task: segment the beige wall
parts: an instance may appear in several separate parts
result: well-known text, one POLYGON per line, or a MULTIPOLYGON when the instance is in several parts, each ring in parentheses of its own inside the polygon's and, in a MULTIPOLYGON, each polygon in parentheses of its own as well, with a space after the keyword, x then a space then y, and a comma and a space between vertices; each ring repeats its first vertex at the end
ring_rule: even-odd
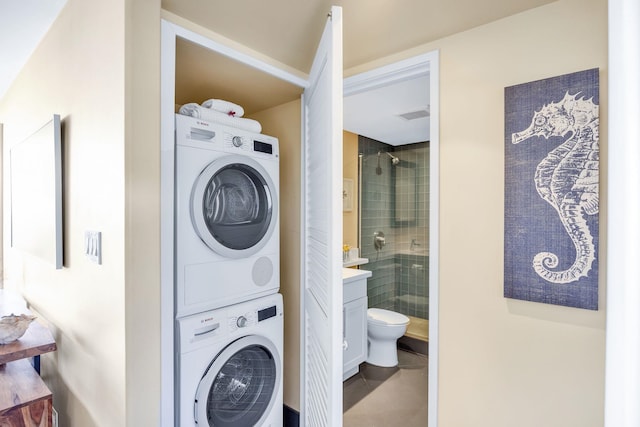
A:
POLYGON ((124 240, 125 280, 126 416, 126 426, 159 426, 160 407, 160 241, 160 64, 160 0, 126 0, 125 75, 125 93, 124 116, 125 125, 124 182, 124 240))
MULTIPOLYGON (((54 393, 54 404, 61 414, 61 426, 155 425, 159 411, 159 240, 158 25, 159 6, 156 1, 103 3, 92 0, 69 0, 58 21, 0 104, 0 122, 5 123, 4 151, 43 123, 54 112, 61 114, 66 123, 65 142, 65 269, 56 272, 11 249, 4 233, 5 283, 24 292, 55 332, 59 350, 43 359, 43 376, 54 393), (103 266, 92 264, 82 256, 82 236, 86 228, 103 231, 103 266)), ((593 67, 601 67, 602 175, 606 180, 606 111, 607 13, 605 0, 560 0, 549 5, 346 71, 346 76, 439 48, 441 61, 440 187, 440 322, 439 413, 441 426, 601 426, 603 417, 604 359, 604 298, 597 312, 509 300, 502 298, 503 166, 503 90, 506 86, 593 67)), ((299 332, 297 322, 299 294, 299 199, 299 104, 294 102, 255 116, 265 124, 265 132, 279 136, 291 149, 282 155, 281 197, 282 285, 287 310, 285 356, 285 403, 298 410, 299 332), (267 116, 281 114, 297 118, 271 125, 267 116)), ((606 193, 601 196, 601 221, 606 221, 606 193)), ((604 296, 604 252, 601 256, 601 295, 604 296)))
POLYGON ((607 97, 607 2, 603 0, 561 0, 551 4, 414 49, 346 72, 347 76, 364 70, 436 49, 440 51, 440 284, 439 426, 535 427, 599 427, 603 425, 605 317, 605 227, 601 226, 600 311, 590 311, 507 299, 503 298, 504 87, 595 67, 600 67, 601 133, 601 225, 606 223, 607 97))
POLYGON ((294 101, 250 116, 262 123, 263 133, 275 136, 279 139, 280 157, 280 208, 281 278, 280 291, 283 296, 285 312, 284 341, 284 373, 283 377, 284 385, 283 396, 284 404, 299 411, 300 350, 300 214, 301 192, 300 183, 301 139, 301 101, 294 101))
POLYGON ((125 155, 124 133, 125 1, 103 2, 92 0, 69 0, 50 30, 0 104, 0 121, 4 123, 4 246, 5 287, 21 290, 42 319, 50 322, 59 350, 42 358, 42 375, 53 393, 54 405, 59 412, 61 426, 125 426, 125 257, 125 210, 124 201, 125 155), (64 269, 56 271, 53 267, 11 248, 8 206, 8 149, 48 121, 54 113, 60 114, 64 124, 64 269), (83 254, 83 235, 85 230, 102 231, 103 253, 102 265, 93 264, 83 254))
POLYGON ((60 114, 64 124, 64 269, 57 271, 35 259, 10 248, 8 211, 4 211, 4 286, 21 291, 42 320, 48 322, 57 342, 58 350, 43 357, 43 377, 53 393, 54 406, 59 412, 60 425, 73 427, 141 425, 157 425, 159 410, 159 125, 158 109, 149 108, 150 103, 159 105, 159 29, 160 1, 126 1, 106 3, 89 0, 69 0, 59 17, 0 104, 0 122, 4 123, 5 207, 9 206, 7 199, 8 180, 7 155, 9 149, 48 120, 54 112, 60 114), (102 231, 103 265, 92 264, 83 254, 84 230, 102 231))
POLYGON ((503 187, 504 87, 511 85, 595 67, 601 68, 601 127, 602 171, 601 224, 606 224, 607 80, 607 4, 604 0, 568 0, 555 3, 445 40, 441 44, 441 111, 440 298, 440 422, 442 426, 516 426, 598 427, 603 425, 605 317, 605 244, 601 245, 600 311, 590 311, 512 300, 503 298, 503 187))
POLYGON ((358 136, 348 131, 343 131, 343 178, 352 179, 354 184, 353 191, 353 210, 350 212, 343 212, 343 242, 353 248, 358 247, 358 195, 358 136))

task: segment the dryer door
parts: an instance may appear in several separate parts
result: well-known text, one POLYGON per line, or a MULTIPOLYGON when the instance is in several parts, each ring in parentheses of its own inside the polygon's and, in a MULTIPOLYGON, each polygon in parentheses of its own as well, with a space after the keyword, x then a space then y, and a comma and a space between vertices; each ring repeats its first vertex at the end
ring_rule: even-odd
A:
POLYGON ((272 411, 282 377, 281 366, 279 355, 273 343, 264 337, 252 335, 234 341, 215 357, 199 384, 196 395, 194 415, 198 426, 247 426, 262 425, 272 411))
POLYGON ((194 185, 191 196, 191 217, 196 232, 206 245, 218 254, 231 258, 240 258, 252 255, 260 250, 268 241, 274 231, 277 217, 277 189, 264 167, 251 158, 239 155, 230 155, 219 159, 209 164, 198 177, 194 185))

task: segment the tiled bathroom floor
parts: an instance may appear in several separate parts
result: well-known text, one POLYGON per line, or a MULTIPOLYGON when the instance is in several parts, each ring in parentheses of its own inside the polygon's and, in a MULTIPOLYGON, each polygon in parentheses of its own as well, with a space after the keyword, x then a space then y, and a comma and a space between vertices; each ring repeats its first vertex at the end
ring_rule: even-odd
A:
POLYGON ((378 367, 364 363, 360 367, 360 372, 343 383, 343 426, 348 427, 385 427, 392 426, 415 427, 427 427, 427 421, 428 360, 427 356, 415 353, 399 350, 398 354, 399 362, 398 368, 386 368, 378 367))

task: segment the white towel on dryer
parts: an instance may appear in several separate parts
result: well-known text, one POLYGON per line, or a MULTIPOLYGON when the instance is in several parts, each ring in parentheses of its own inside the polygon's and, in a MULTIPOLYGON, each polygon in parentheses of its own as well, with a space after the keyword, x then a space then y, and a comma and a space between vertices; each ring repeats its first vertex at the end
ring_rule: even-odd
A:
POLYGON ((179 114, 195 117, 203 120, 237 128, 240 129, 256 133, 261 133, 262 129, 261 125, 258 121, 251 119, 238 117, 234 117, 218 111, 203 107, 196 103, 189 103, 181 106, 179 110, 179 114))

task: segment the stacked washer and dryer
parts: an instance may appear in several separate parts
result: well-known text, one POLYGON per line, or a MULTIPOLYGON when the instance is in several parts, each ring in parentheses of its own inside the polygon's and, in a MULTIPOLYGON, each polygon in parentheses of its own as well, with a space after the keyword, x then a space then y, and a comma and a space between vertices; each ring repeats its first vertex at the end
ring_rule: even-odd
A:
POLYGON ((283 311, 282 298, 279 292, 279 148, 277 138, 187 116, 176 114, 175 213, 175 284, 176 344, 176 425, 182 427, 203 426, 282 426, 282 391, 283 311))

